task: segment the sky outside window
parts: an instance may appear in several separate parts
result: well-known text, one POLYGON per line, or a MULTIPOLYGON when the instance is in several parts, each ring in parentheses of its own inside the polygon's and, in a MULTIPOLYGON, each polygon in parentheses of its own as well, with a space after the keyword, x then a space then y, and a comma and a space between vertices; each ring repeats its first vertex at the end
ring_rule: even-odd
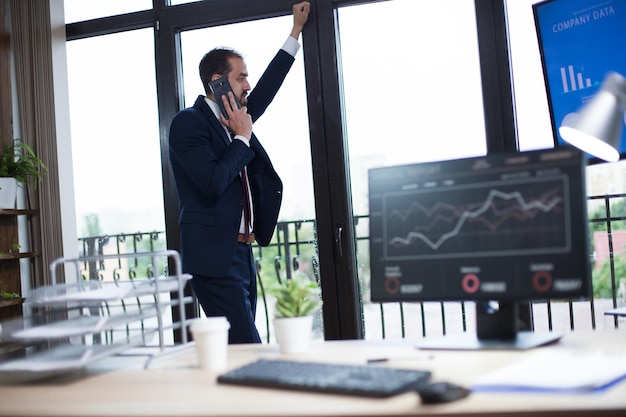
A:
MULTIPOLYGON (((314 208, 313 185, 305 83, 304 78, 303 53, 302 48, 297 54, 294 64, 274 100, 263 115, 255 123, 254 128, 255 134, 264 146, 284 184, 283 200, 279 220, 313 219, 315 215, 314 208)), ((248 70, 250 84, 253 89, 266 67, 290 34, 293 21, 292 15, 282 17, 196 30, 181 33, 181 41, 184 94, 185 107, 192 106, 198 95, 205 95, 198 72, 198 66, 202 56, 215 47, 230 47, 242 54, 248 70), (263 36, 250 36, 250 34, 263 34, 263 36)))
POLYGON ((145 232, 164 229, 163 197, 154 60, 153 29, 144 29, 111 35, 88 38, 67 43, 69 95, 78 234, 83 237, 86 233, 85 216, 94 213, 98 215, 102 233, 108 234, 145 232))

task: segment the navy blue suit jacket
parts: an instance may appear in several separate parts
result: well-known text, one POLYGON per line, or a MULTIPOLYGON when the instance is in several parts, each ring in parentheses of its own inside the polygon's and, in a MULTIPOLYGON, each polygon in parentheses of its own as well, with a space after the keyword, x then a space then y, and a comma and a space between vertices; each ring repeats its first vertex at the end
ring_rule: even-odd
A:
MULTIPOLYGON (((273 235, 282 199, 282 183, 262 145, 253 133, 250 142, 250 148, 240 140, 230 141, 222 125, 205 101, 203 96, 199 96, 193 106, 178 112, 170 126, 169 143, 169 155, 179 197, 181 253, 183 272, 218 277, 226 275, 235 251, 243 205, 243 189, 239 175, 240 171, 247 166, 254 211, 253 229, 258 245, 267 246, 273 235)), ((275 96, 294 61, 293 56, 280 49, 248 97, 247 109, 254 122, 262 115, 275 96)))

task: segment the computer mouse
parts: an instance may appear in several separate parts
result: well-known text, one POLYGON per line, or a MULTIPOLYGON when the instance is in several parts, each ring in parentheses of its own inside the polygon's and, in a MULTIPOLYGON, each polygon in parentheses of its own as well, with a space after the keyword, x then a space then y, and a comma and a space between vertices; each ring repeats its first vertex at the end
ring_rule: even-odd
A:
POLYGON ((464 387, 451 382, 437 382, 423 385, 416 389, 421 399, 423 404, 433 404, 446 403, 467 397, 470 393, 470 390, 464 387))

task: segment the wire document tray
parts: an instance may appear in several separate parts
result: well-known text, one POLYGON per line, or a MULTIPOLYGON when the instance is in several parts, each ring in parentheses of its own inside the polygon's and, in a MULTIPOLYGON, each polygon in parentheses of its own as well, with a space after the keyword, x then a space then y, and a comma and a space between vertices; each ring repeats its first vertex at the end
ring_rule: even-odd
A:
POLYGON ((316 392, 320 392, 372 397, 388 397, 405 392, 413 391, 429 381, 431 375, 430 371, 400 369, 384 367, 373 365, 358 365, 336 364, 313 362, 302 362, 287 360, 268 360, 262 359, 220 375, 217 379, 218 383, 316 392))
POLYGON ((26 299, 24 317, 0 323, 0 342, 24 345, 24 356, 0 361, 0 376, 16 376, 20 373, 43 376, 80 369, 94 361, 123 352, 132 347, 158 347, 156 356, 166 348, 166 330, 180 330, 183 345, 187 340, 187 324, 185 314, 185 304, 194 302, 191 296, 184 296, 184 287, 191 276, 181 272, 180 257, 176 251, 155 252, 109 255, 55 260, 50 267, 52 285, 35 288, 26 299), (113 277, 84 278, 85 264, 103 265, 108 262, 116 266, 113 277), (136 272, 129 272, 124 279, 122 270, 131 270, 137 264, 143 265, 148 274, 138 278, 136 272), (66 283, 57 283, 57 270, 65 270, 66 283), (177 312, 179 320, 174 320, 173 310, 177 312), (149 271, 164 271, 160 276, 149 271), (172 275, 164 272, 173 268, 172 275), (71 272, 77 273, 72 280, 71 272))

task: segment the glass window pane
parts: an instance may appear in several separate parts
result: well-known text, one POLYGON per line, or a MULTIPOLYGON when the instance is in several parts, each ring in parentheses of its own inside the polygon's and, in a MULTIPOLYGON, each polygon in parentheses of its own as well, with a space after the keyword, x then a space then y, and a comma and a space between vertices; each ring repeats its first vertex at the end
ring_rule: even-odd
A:
MULTIPOLYGON (((368 214, 368 169, 372 167, 474 156, 486 154, 486 145, 479 60, 474 5, 472 0, 451 0, 432 2, 417 2, 413 0, 395 0, 338 9, 343 83, 353 205, 355 216, 368 214), (381 19, 381 16, 393 16, 393 19, 381 19)), ((369 279, 369 263, 367 241, 361 241, 358 250, 359 274, 363 295, 366 339, 381 337, 379 307, 370 305, 367 290, 369 279)), ((367 232, 366 215, 357 225, 357 238, 367 232)), ((401 327, 399 322, 391 326, 397 331, 401 327)))
POLYGON ((68 71, 71 126, 77 219, 79 236, 158 231, 164 231, 164 214, 160 146, 154 60, 154 45, 152 28, 67 42, 68 71))
MULTIPOLYGON (((532 7, 541 0, 516 0, 507 2, 507 14, 511 55, 516 112, 520 149, 525 150, 554 147, 554 142, 540 53, 532 7)), ((614 164, 595 164, 587 168, 587 195, 594 196, 626 192, 625 179, 625 161, 614 164)), ((592 200, 589 207, 591 211, 604 204, 602 200, 592 200)))
MULTIPOLYGON (((284 185, 282 205, 279 216, 279 227, 269 248, 255 248, 255 255, 261 263, 260 276, 264 286, 278 277, 284 278, 304 274, 317 281, 317 256, 314 225, 315 212, 306 95, 304 76, 303 52, 299 50, 294 64, 274 100, 260 119, 255 122, 254 131, 268 153, 284 185)), ((192 106, 197 97, 204 94, 198 71, 198 65, 203 55, 215 47, 222 46, 233 48, 243 55, 252 89, 267 66, 289 35, 293 20, 292 16, 282 17, 183 32, 181 36, 182 61, 185 107, 192 106), (260 33, 264 36, 249 36, 260 33)), ((259 300, 259 312, 257 316, 257 326, 263 340, 267 337, 266 326, 264 310, 265 303, 259 300)), ((323 338, 321 315, 317 315, 314 337, 323 338)), ((272 302, 267 301, 268 313, 271 317, 272 302)), ((269 329, 272 338, 274 333, 269 329)))
POLYGON ((105 1, 97 0, 64 0, 65 23, 70 23, 99 18, 129 13, 144 10, 152 9, 152 0, 109 0, 105 1))
MULTIPOLYGON (((314 214, 313 186, 308 126, 308 118, 306 110, 306 95, 302 51, 299 51, 294 64, 272 104, 265 113, 254 125, 255 133, 261 140, 284 184, 283 200, 279 220, 312 219, 314 214)), ((183 32, 181 36, 181 44, 183 67, 184 107, 192 106, 198 95, 204 94, 198 71, 198 65, 203 55, 211 49, 218 46, 232 47, 243 55, 249 72, 249 79, 252 89, 264 70, 288 36, 293 18, 289 16, 277 18, 183 32), (264 37, 250 38, 249 33, 263 33, 264 37)))
MULTIPOLYGON (((533 12, 533 5, 543 0, 508 0, 506 4, 514 90, 515 106, 520 150, 527 150, 554 147, 554 141, 540 52, 533 12)), ((605 310, 613 307, 612 301, 609 265, 606 261, 608 252, 606 227, 607 219, 606 205, 610 206, 613 215, 620 216, 619 211, 623 204, 620 198, 607 197, 626 193, 626 160, 616 163, 604 163, 588 166, 586 170, 586 191, 588 196, 601 197, 589 199, 587 207, 589 219, 602 219, 602 222, 590 222, 590 243, 594 257, 593 263, 594 309, 601 316, 605 310)), ((571 324, 566 304, 556 300, 552 304, 553 313, 550 325, 556 328, 569 328, 571 324)), ((579 302, 577 308, 579 312, 573 325, 577 328, 586 324, 584 311, 589 311, 590 307, 586 302, 579 302)), ((621 221, 613 220, 611 224, 614 236, 618 236, 624 227, 621 221)), ((535 325, 539 327, 547 327, 547 320, 536 315, 536 304, 533 311, 535 325)), ((624 251, 617 244, 614 248, 616 261, 624 251)), ((601 327, 603 323, 600 318, 597 325, 601 327)), ((617 271, 619 261, 614 266, 617 271)))
POLYGON ((511 51, 511 68, 513 75, 514 96, 519 146, 521 151, 554 147, 553 136, 541 62, 533 14, 532 5, 540 0, 516 0, 506 2, 509 34, 509 43, 511 51))
POLYGON ((377 166, 447 159, 486 154, 486 148, 480 73, 473 2, 452 0, 425 3, 412 0, 395 0, 361 6, 341 8, 339 12, 345 105, 354 205, 356 214, 367 212, 367 169, 377 166), (395 17, 383 26, 380 17, 384 15, 395 17), (417 15, 430 17, 416 25, 414 20, 417 15))

